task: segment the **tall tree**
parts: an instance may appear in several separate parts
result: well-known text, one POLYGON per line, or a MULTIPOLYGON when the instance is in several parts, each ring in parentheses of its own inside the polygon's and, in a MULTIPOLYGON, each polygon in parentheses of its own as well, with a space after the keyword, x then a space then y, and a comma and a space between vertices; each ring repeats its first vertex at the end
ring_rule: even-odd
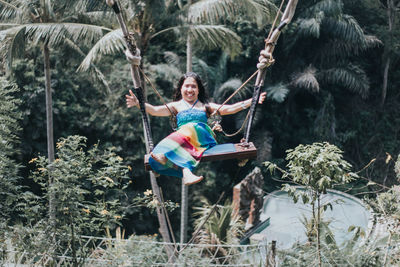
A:
POLYGON ((396 37, 396 32, 398 32, 399 20, 398 16, 400 11, 400 0, 388 0, 386 1, 379 1, 383 9, 386 11, 387 27, 383 42, 384 42, 383 63, 383 77, 381 95, 381 101, 380 103, 382 107, 385 102, 386 97, 388 88, 389 72, 392 61, 397 60, 396 54, 398 54, 398 46, 396 40, 398 40, 396 37))
POLYGON ((289 115, 283 120, 285 131, 290 131, 290 126, 295 131, 304 131, 305 135, 285 140, 289 143, 281 141, 277 142, 291 148, 301 142, 310 142, 310 134, 314 139, 335 142, 339 142, 337 131, 338 126, 336 109, 349 103, 345 101, 337 101, 345 95, 352 95, 360 99, 365 99, 369 96, 370 83, 368 76, 360 63, 362 53, 373 47, 377 46, 380 42, 375 36, 366 35, 355 19, 343 11, 343 1, 322 0, 318 1, 307 0, 299 2, 295 20, 293 24, 289 26, 289 33, 284 36, 282 45, 278 46, 275 54, 277 63, 272 69, 272 79, 268 81, 267 89, 289 90, 289 94, 285 104, 286 112, 281 116, 289 115), (290 125, 284 124, 290 120, 295 123, 290 125), (301 98, 305 95, 313 95, 305 99, 301 98), (315 105, 310 109, 310 104, 315 105))
MULTIPOLYGON (((46 118, 48 159, 50 165, 54 160, 53 114, 52 105, 51 79, 50 62, 50 48, 54 48, 62 44, 67 40, 74 42, 84 42, 89 43, 103 35, 103 31, 110 31, 107 28, 95 25, 75 23, 75 17, 67 17, 68 14, 75 14, 81 10, 85 10, 79 1, 74 1, 62 3, 49 0, 38 0, 32 1, 22 0, 0 1, 0 17, 3 21, 0 25, 4 30, 0 31, 0 44, 3 48, 3 54, 6 58, 8 69, 10 73, 13 59, 18 56, 27 41, 31 41, 34 45, 40 45, 42 50, 44 62, 45 85, 46 99, 46 118), (65 18, 69 19, 73 22, 66 22, 65 18)), ((55 222, 55 202, 54 196, 50 196, 49 212, 51 222, 55 222)), ((52 183, 51 173, 49 175, 49 183, 52 183)))

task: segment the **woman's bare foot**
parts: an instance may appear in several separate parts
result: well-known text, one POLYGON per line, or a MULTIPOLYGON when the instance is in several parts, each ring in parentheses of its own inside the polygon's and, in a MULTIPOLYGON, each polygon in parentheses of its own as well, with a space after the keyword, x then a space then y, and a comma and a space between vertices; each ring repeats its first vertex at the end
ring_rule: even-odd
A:
POLYGON ((183 168, 182 173, 183 171, 183 180, 185 185, 190 185, 195 184, 201 181, 204 177, 202 176, 197 176, 192 173, 188 168, 183 168))
POLYGON ((165 165, 166 164, 168 159, 164 156, 166 155, 160 154, 156 154, 152 152, 151 151, 150 156, 159 163, 163 165, 165 165))

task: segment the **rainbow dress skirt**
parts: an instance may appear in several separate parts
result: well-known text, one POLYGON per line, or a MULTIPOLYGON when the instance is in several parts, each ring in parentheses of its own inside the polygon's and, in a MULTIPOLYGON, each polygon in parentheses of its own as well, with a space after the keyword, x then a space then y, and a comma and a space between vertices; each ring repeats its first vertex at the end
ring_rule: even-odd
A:
POLYGON ((204 151, 216 145, 217 143, 215 139, 214 134, 207 124, 207 116, 205 111, 192 108, 182 111, 177 114, 177 118, 178 130, 172 133, 165 138, 154 148, 153 152, 157 154, 164 154, 168 160, 164 166, 150 157, 149 162, 152 169, 156 172, 164 175, 171 176, 182 177, 182 168, 188 168, 192 171, 196 168, 199 163, 204 151))

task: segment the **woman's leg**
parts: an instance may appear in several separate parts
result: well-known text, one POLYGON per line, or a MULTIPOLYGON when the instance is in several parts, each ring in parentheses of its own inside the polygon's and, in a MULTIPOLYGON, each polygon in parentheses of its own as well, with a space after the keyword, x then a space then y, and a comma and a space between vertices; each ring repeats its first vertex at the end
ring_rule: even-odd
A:
POLYGON ((168 160, 165 156, 164 154, 156 154, 152 152, 151 151, 150 155, 154 160, 163 165, 165 165, 166 164, 168 160))
POLYGON ((183 180, 185 185, 190 185, 195 184, 201 181, 204 177, 202 176, 197 176, 192 173, 189 168, 183 168, 182 170, 183 176, 183 180))

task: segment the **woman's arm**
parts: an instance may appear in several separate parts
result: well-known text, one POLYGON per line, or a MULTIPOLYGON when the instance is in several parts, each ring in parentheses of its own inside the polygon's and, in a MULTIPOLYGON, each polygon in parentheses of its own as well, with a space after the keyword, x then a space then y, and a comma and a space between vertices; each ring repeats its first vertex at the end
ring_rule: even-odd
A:
MULTIPOLYGON (((146 111, 149 114, 153 116, 167 116, 171 115, 170 111, 168 109, 165 105, 154 106, 148 103, 145 103, 146 111)), ((126 95, 126 103, 128 108, 135 107, 139 107, 139 102, 137 98, 132 91, 133 90, 129 90, 130 95, 126 95)), ((166 105, 172 110, 174 104, 170 103, 166 105)))
MULTIPOLYGON (((213 103, 210 103, 213 112, 220 108, 218 112, 222 115, 227 115, 234 114, 242 110, 249 108, 251 104, 252 99, 251 98, 249 99, 232 104, 226 105, 221 106, 221 105, 213 103)), ((258 104, 262 104, 264 101, 266 97, 266 92, 264 92, 260 94, 260 98, 259 99, 258 104)))

